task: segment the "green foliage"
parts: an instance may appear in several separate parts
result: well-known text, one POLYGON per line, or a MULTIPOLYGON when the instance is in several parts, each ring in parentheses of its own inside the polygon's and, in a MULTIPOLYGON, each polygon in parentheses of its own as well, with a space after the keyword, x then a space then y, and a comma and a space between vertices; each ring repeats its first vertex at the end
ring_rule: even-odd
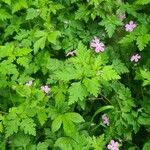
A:
POLYGON ((69 91, 69 103, 67 104, 73 104, 75 102, 80 101, 78 100, 83 101, 87 94, 87 92, 85 86, 81 84, 83 83, 79 82, 74 82, 76 83, 72 83, 72 84, 68 91, 69 91))
POLYGON ((106 16, 106 18, 102 18, 104 19, 100 22, 100 25, 105 26, 105 29, 110 39, 112 37, 115 31, 115 30, 117 27, 118 26, 122 25, 122 23, 117 17, 112 15, 113 16, 106 16))
POLYGON ((150 145, 150 141, 149 141, 145 143, 142 150, 148 150, 150 145))
POLYGON ((103 150, 104 148, 105 143, 104 140, 104 135, 100 135, 102 136, 96 138, 94 137, 93 136, 91 143, 92 141, 92 146, 94 149, 95 150, 103 150))
POLYGON ((74 123, 80 123, 84 121, 84 119, 77 113, 73 112, 69 112, 62 115, 59 115, 53 120, 52 125, 52 132, 55 132, 59 130, 62 124, 63 124, 63 126, 64 132, 70 136, 75 133, 74 130, 75 132, 75 128, 74 123))
POLYGON ((35 126, 36 126, 33 120, 34 119, 28 118, 26 118, 22 120, 20 124, 20 127, 24 132, 26 134, 34 135, 35 137, 36 133, 35 126))
POLYGON ((27 135, 22 133, 20 133, 13 136, 13 145, 16 147, 21 147, 26 148, 26 147, 30 142, 31 141, 30 136, 27 135))
POLYGON ((137 74, 136 79, 141 80, 143 80, 143 86, 149 85, 150 83, 150 71, 146 70, 147 69, 143 70, 145 69, 139 69, 141 70, 137 71, 137 74))
POLYGON ((127 67, 126 67, 124 63, 122 63, 119 59, 115 59, 114 61, 113 59, 113 64, 112 64, 114 68, 119 75, 124 73, 128 73, 129 71, 127 67))
POLYGON ((87 91, 91 94, 92 94, 96 97, 97 97, 100 90, 100 86, 97 76, 96 78, 88 79, 90 78, 85 78, 83 82, 84 82, 85 87, 86 85, 87 91))
POLYGON ((0 9, 0 20, 2 20, 3 21, 11 18, 11 15, 4 9, 0 9))
POLYGON ((35 18, 39 15, 38 10, 33 8, 29 8, 28 10, 27 8, 27 13, 26 20, 34 19, 35 18))
POLYGON ((49 145, 45 142, 40 143, 42 142, 38 143, 37 148, 37 150, 47 150, 48 146, 49 145))
POLYGON ((149 0, 135 0, 130 1, 116 0, 56 0, 1 0, 0 3, 0 149, 5 150, 46 150, 50 149, 55 150, 105 150, 112 139, 119 143, 119 149, 130 150, 140 149, 149 150, 150 128, 150 105, 149 101, 150 93, 149 87, 150 83, 150 63, 149 59, 150 37, 150 31, 149 0), (132 20, 137 26, 130 32, 125 31, 125 27, 132 20), (138 53, 141 57, 132 61, 131 57, 138 53), (94 38, 97 39, 96 44, 92 44, 94 38), (144 134, 144 139, 140 137, 144 134), (102 46, 104 50, 102 53, 102 46))
POLYGON ((62 137, 58 139, 57 140, 55 144, 55 146, 61 148, 63 150, 72 150, 72 144, 76 142, 72 139, 68 137, 62 137))
POLYGON ((136 3, 137 4, 141 5, 145 5, 150 3, 150 0, 142 0, 144 1, 137 0, 136 3))
POLYGON ((115 70, 114 70, 112 66, 105 66, 102 70, 102 75, 101 75, 104 80, 108 81, 118 79, 120 79, 120 76, 118 75, 117 74, 115 70))
POLYGON ((120 42, 122 44, 128 44, 134 41, 136 41, 136 44, 140 51, 144 50, 145 47, 149 44, 150 38, 149 30, 146 25, 141 25, 143 26, 139 26, 135 31, 136 32, 133 32, 128 35, 127 35, 124 37, 123 38, 120 42))

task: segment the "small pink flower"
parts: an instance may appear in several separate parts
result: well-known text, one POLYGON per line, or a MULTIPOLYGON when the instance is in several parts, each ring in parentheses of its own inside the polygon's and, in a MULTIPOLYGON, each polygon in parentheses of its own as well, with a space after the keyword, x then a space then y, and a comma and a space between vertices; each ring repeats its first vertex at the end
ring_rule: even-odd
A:
POLYGON ((66 56, 74 56, 76 53, 75 49, 74 51, 71 51, 66 54, 66 56))
POLYGON ((42 92, 43 90, 46 94, 47 93, 51 90, 50 89, 46 84, 45 86, 41 86, 42 92))
POLYGON ((95 52, 97 53, 102 52, 105 50, 105 46, 104 43, 102 43, 97 37, 93 37, 95 38, 91 41, 90 46, 91 48, 95 48, 95 52))
POLYGON ((105 114, 102 115, 103 124, 107 125, 108 127, 109 125, 109 119, 107 115, 105 114))
POLYGON ((133 62, 134 60, 134 62, 138 62, 141 58, 142 57, 138 54, 136 54, 132 56, 130 60, 133 62))
POLYGON ((110 150, 119 150, 119 143, 114 141, 115 140, 111 140, 109 144, 107 145, 107 149, 110 150))
POLYGON ((129 22, 129 23, 125 25, 125 30, 128 32, 132 32, 134 29, 134 27, 135 29, 137 25, 132 21, 129 22))
POLYGON ((33 83, 32 80, 29 81, 25 84, 28 86, 32 86, 33 83))

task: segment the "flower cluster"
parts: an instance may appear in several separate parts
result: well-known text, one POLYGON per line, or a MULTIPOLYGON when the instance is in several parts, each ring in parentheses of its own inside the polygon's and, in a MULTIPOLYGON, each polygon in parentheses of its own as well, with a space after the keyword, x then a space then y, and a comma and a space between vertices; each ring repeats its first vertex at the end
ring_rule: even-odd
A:
POLYGON ((119 150, 119 143, 114 141, 115 140, 111 140, 109 144, 107 146, 108 150, 119 150))
POLYGON ((132 56, 130 60, 133 62, 134 60, 134 62, 138 62, 141 58, 142 57, 138 54, 136 54, 132 56))
POLYGON ((107 125, 108 127, 109 125, 109 119, 107 115, 105 114, 102 115, 103 124, 107 125))
POLYGON ((129 23, 125 25, 125 30, 128 32, 132 32, 134 29, 134 27, 135 29, 137 25, 132 21, 129 22, 129 23))
MULTIPOLYGON (((45 86, 41 86, 41 90, 45 92, 46 93, 47 93, 51 90, 50 89, 46 84, 45 86)), ((32 80, 29 81, 25 84, 28 86, 32 86, 33 83, 32 80)))
POLYGON ((47 94, 50 90, 50 89, 46 84, 45 86, 41 86, 41 90, 45 92, 47 94))
POLYGON ((95 48, 95 52, 97 53, 102 52, 105 50, 105 46, 104 43, 102 43, 97 37, 93 37, 95 38, 91 41, 90 46, 91 48, 95 48))

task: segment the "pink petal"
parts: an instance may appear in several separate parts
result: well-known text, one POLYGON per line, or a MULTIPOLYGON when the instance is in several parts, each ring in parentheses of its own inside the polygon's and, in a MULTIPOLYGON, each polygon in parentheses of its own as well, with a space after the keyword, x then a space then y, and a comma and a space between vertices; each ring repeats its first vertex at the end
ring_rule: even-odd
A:
POLYGON ((113 140, 111 140, 110 144, 111 142, 111 145, 114 145, 115 141, 113 140))
POLYGON ((97 53, 101 52, 100 51, 99 48, 96 48, 95 51, 97 53))
POLYGON ((115 146, 118 147, 119 145, 119 143, 117 142, 115 142, 115 146))
POLYGON ((97 46, 97 44, 93 43, 92 44, 91 42, 90 47, 94 47, 93 48, 97 46))
POLYGON ((112 145, 109 144, 108 146, 107 144, 107 148, 111 150, 112 149, 112 145))
POLYGON ((132 25, 133 25, 133 21, 130 21, 129 24, 132 25))

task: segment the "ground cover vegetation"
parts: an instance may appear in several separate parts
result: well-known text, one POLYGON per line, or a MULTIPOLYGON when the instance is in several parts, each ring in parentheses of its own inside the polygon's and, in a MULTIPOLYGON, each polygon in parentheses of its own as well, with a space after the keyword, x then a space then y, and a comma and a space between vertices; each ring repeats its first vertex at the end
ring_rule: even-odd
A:
POLYGON ((150 150, 150 50, 150 0, 1 0, 0 3, 0 150, 107 150, 150 150))

